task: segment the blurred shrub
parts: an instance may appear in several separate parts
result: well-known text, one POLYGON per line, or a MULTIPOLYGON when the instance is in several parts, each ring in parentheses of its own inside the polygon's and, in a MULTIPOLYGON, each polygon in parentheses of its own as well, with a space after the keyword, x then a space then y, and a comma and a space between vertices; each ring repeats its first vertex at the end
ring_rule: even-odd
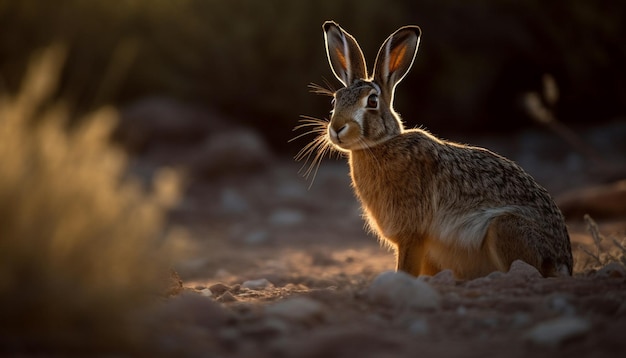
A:
POLYGON ((19 93, 12 97, 3 94, 0 98, 0 237, 0 356, 7 351, 39 353, 80 352, 125 349, 138 337, 130 320, 146 303, 165 292, 169 268, 167 244, 162 241, 164 212, 177 196, 177 182, 171 174, 162 173, 155 194, 146 195, 138 183, 125 177, 125 156, 109 147, 108 138, 116 119, 116 112, 108 106, 86 116, 71 132, 66 131, 68 112, 62 102, 49 102, 50 94, 56 85, 59 70, 64 58, 64 50, 56 46, 49 48, 33 61, 29 67, 19 93))
POLYGON ((61 90, 72 98, 80 109, 109 102, 122 103, 150 94, 166 94, 220 108, 259 128, 276 144, 285 144, 299 114, 324 115, 328 110, 328 99, 311 96, 305 87, 310 81, 322 82, 324 77, 336 84, 326 62, 321 27, 323 20, 335 19, 358 38, 371 66, 378 47, 387 35, 400 26, 409 23, 420 24, 424 33, 416 67, 399 88, 397 107, 411 125, 424 124, 437 131, 509 128, 526 122, 517 102, 521 93, 538 87, 543 73, 551 72, 562 88, 561 110, 564 120, 588 120, 624 112, 626 100, 626 53, 622 44, 626 34, 623 24, 626 2, 592 2, 585 0, 562 2, 495 0, 464 2, 453 0, 396 1, 392 4, 373 0, 320 1, 256 0, 129 0, 112 2, 103 0, 60 0, 52 2, 33 0, 0 0, 0 70, 6 87, 16 88, 25 58, 33 48, 61 38, 71 46, 61 90))

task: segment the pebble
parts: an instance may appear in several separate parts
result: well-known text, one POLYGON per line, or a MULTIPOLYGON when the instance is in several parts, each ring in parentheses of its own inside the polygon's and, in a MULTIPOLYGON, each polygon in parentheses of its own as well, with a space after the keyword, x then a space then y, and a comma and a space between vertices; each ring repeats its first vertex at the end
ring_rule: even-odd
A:
POLYGON ((541 274, 534 266, 530 265, 523 261, 519 260, 516 260, 512 263, 507 275, 512 275, 528 279, 537 278, 541 278, 542 276, 541 274))
POLYGON ((513 315, 512 323, 513 327, 521 327, 525 326, 529 324, 531 320, 531 318, 528 313, 518 312, 513 315))
POLYGON ((563 295, 556 295, 549 298, 548 303, 548 307, 556 312, 566 316, 573 316, 576 312, 576 308, 572 305, 567 297, 563 295))
POLYGON ((322 321, 324 320, 326 310, 323 304, 310 298, 304 297, 296 297, 283 300, 266 308, 266 313, 273 316, 292 321, 303 323, 312 323, 322 321))
POLYGON ((222 212, 226 214, 242 214, 248 211, 250 207, 250 205, 246 199, 234 189, 230 188, 223 188, 220 194, 220 200, 222 212))
POLYGON ((433 276, 429 282, 433 284, 446 285, 455 285, 456 283, 456 279, 451 269, 447 269, 437 273, 437 274, 433 276))
POLYGON ((410 323, 409 328, 408 328, 410 333, 417 335, 424 335, 428 333, 429 331, 429 327, 428 323, 426 319, 417 319, 410 323))
POLYGON ((584 319, 576 317, 562 317, 539 323, 533 327, 525 334, 525 338, 531 342, 539 345, 550 346, 557 346, 570 339, 581 336, 588 332, 591 328, 590 322, 584 319))
POLYGON ((236 297, 232 294, 230 292, 226 292, 217 298, 217 302, 226 303, 234 302, 238 301, 236 297))
POLYGON ((258 334, 263 336, 284 334, 288 333, 291 329, 290 325, 284 320, 280 318, 276 317, 269 317, 260 323, 256 329, 258 334))
POLYGON ((262 290, 268 288, 274 287, 274 286, 271 282, 264 278, 260 278, 262 279, 252 280, 246 281, 241 284, 241 287, 244 288, 254 290, 262 290))
POLYGON ((170 319, 185 324, 200 326, 213 329, 221 327, 232 319, 232 313, 224 309, 217 303, 213 300, 196 293, 184 293, 168 300, 159 313, 166 320, 170 319))
POLYGON ((275 226, 290 226, 298 224, 304 221, 304 214, 299 211, 291 209, 279 209, 272 213, 269 219, 270 223, 275 226))
POLYGON ((270 237, 270 235, 268 231, 264 230, 255 230, 245 235, 244 240, 246 244, 254 245, 266 243, 270 237))
POLYGON ((430 285, 404 272, 400 271, 396 272, 392 271, 388 271, 382 273, 376 277, 370 286, 367 291, 367 295, 371 301, 401 309, 410 308, 436 308, 440 307, 441 298, 439 293, 430 285))
POLYGON ((256 131, 245 128, 238 128, 225 131, 214 132, 197 151, 196 155, 192 161, 192 165, 196 174, 202 178, 211 178, 218 176, 231 174, 241 174, 250 173, 265 169, 272 160, 273 156, 262 137, 256 131))
POLYGON ((503 278, 506 274, 504 272, 498 271, 494 271, 490 273, 485 277, 488 278, 490 280, 495 280, 503 278))
POLYGON ((208 287, 213 294, 218 296, 231 289, 230 288, 230 287, 222 283, 217 283, 208 287))
POLYGON ((307 191, 305 186, 300 182, 289 181, 284 183, 276 188, 276 193, 278 197, 283 198, 302 198, 307 196, 307 191))

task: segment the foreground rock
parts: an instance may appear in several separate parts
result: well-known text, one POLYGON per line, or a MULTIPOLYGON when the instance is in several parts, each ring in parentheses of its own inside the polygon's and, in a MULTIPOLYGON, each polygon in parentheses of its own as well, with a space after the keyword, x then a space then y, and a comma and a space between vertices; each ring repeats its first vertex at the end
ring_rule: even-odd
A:
POLYGON ((401 271, 396 272, 392 271, 388 271, 377 276, 367 290, 367 295, 370 300, 375 303, 394 307, 400 309, 409 309, 413 308, 422 309, 430 309, 440 307, 441 298, 439 293, 427 283, 401 271))
POLYGON ((540 345, 553 346, 557 346, 568 340, 576 338, 581 336, 588 332, 591 328, 590 322, 584 319, 575 317, 561 317, 552 320, 540 323, 535 326, 526 334, 525 338, 533 343, 540 345))
POLYGON ((313 323, 325 320, 326 310, 323 304, 310 298, 304 297, 296 297, 279 302, 266 308, 266 314, 291 321, 302 323, 313 323))

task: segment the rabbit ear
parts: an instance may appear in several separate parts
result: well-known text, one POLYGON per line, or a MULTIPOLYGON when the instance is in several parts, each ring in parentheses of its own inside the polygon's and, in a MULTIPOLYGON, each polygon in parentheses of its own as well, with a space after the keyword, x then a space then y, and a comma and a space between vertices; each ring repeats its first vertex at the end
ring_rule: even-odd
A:
POLYGON ((345 86, 349 86, 354 80, 361 79, 365 79, 367 75, 365 60, 362 52, 356 40, 336 23, 332 21, 328 21, 323 24, 327 54, 330 65, 332 70, 335 75, 345 86))
POLYGON ((374 68, 374 80, 378 82, 391 93, 395 87, 404 77, 408 72, 411 67, 417 52, 421 34, 421 29, 417 26, 407 26, 401 28, 388 37, 379 50, 374 68))

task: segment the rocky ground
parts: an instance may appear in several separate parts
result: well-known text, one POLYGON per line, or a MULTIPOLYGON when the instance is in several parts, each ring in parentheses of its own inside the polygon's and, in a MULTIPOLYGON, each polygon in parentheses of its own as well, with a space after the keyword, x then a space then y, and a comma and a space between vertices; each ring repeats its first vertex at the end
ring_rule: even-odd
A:
MULTIPOLYGON (((175 267, 182 280, 180 290, 166 301, 154 316, 153 348, 158 355, 246 357, 400 357, 569 356, 617 357, 626 354, 626 270, 622 264, 610 263, 606 252, 621 253, 608 236, 621 241, 626 235, 624 184, 612 184, 622 162, 614 161, 613 171, 586 170, 586 162, 561 150, 567 158, 528 151, 529 139, 522 135, 512 142, 490 138, 484 144, 520 162, 561 199, 568 219, 576 263, 574 278, 542 278, 533 267, 516 261, 508 273, 497 272, 472 281, 458 281, 446 270, 433 277, 414 278, 394 271, 394 254, 378 244, 376 238, 365 231, 359 208, 351 190, 345 160, 325 160, 313 182, 297 175, 300 165, 287 158, 274 157, 253 132, 236 128, 227 130, 228 136, 199 143, 191 156, 175 140, 166 148, 144 150, 133 166, 136 173, 147 176, 159 164, 188 163, 191 183, 181 203, 172 214, 172 227, 177 230, 182 254, 175 267), (595 253, 596 247, 580 213, 596 207, 613 209, 595 211, 604 240, 598 262, 580 248, 595 253), (229 156, 230 161, 219 161, 222 156, 229 156)), ((532 148, 559 152, 544 134, 532 148)))
MULTIPOLYGON (((496 273, 471 281, 457 281, 448 270, 433 277, 414 278, 392 272, 394 265, 393 253, 380 246, 374 237, 365 233, 357 204, 351 192, 344 163, 331 161, 324 164, 312 186, 296 175, 298 166, 283 160, 265 171, 243 178, 233 177, 193 187, 173 219, 189 230, 185 258, 176 267, 183 280, 184 292, 168 301, 180 325, 179 339, 157 340, 165 351, 186 352, 191 346, 223 356, 373 357, 426 356, 551 356, 555 354, 577 356, 616 356, 626 351, 626 342, 622 338, 626 325, 626 271, 623 265, 611 264, 597 270, 589 269, 596 263, 578 247, 583 245, 593 252, 592 238, 582 222, 572 221, 570 227, 577 264, 577 274, 572 278, 542 278, 535 269, 521 262, 516 262, 509 273, 496 273)), ((601 225, 601 230, 624 238, 625 221, 613 220, 601 225)))

